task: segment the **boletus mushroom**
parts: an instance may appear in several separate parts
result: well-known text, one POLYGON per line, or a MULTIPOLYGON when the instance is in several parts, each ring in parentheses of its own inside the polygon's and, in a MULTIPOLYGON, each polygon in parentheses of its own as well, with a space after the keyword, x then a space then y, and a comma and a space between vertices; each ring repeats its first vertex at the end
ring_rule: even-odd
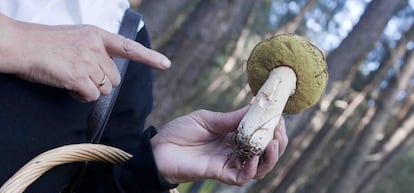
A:
POLYGON ((307 40, 299 36, 291 34, 284 34, 273 37, 258 44, 253 50, 247 62, 248 82, 255 98, 246 114, 239 124, 235 138, 235 142, 237 150, 237 154, 244 162, 256 155, 262 155, 267 145, 273 138, 275 128, 279 122, 283 112, 289 114, 297 114, 310 107, 318 102, 325 88, 328 76, 327 72, 327 68, 323 52, 318 48, 307 40))

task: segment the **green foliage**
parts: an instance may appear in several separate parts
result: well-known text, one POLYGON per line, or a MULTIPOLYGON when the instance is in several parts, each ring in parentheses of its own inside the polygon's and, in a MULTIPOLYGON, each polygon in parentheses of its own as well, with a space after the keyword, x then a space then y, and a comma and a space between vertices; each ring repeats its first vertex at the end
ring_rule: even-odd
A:
MULTIPOLYGON (((216 181, 212 180, 205 180, 203 184, 198 193, 213 193, 214 191, 214 190, 218 184, 216 181)), ((192 184, 193 183, 183 183, 185 184, 180 184, 177 189, 180 193, 188 193, 189 190, 192 184)))
POLYGON ((191 185, 191 183, 184 183, 180 184, 177 188, 177 190, 181 193, 186 193, 190 187, 191 185))

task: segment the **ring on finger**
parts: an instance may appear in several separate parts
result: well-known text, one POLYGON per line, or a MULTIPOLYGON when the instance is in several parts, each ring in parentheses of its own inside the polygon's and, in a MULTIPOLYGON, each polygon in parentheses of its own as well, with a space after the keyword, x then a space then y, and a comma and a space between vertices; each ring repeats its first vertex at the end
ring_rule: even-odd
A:
POLYGON ((106 83, 107 77, 105 73, 104 76, 100 82, 99 81, 98 87, 101 87, 106 83))

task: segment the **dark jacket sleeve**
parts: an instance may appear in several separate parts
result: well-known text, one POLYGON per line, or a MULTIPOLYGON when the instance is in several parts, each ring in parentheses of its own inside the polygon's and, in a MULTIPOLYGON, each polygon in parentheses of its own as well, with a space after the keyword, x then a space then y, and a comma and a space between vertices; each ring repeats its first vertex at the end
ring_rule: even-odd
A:
POLYGON ((158 172, 155 162, 151 147, 150 140, 157 132, 154 127, 149 127, 144 133, 141 138, 141 141, 136 153, 137 154, 133 158, 123 165, 122 169, 119 172, 121 181, 124 189, 133 190, 138 186, 141 192, 146 192, 150 193, 155 192, 163 192, 170 189, 175 188, 178 184, 171 184, 166 181, 158 172))

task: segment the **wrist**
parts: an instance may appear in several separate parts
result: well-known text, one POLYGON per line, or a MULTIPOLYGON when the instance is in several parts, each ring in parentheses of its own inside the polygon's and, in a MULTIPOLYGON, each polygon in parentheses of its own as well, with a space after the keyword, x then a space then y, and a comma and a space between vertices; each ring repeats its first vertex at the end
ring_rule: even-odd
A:
MULTIPOLYGON (((26 36, 20 28, 24 27, 19 22, 8 17, 0 13, 0 26, 2 26, 0 29, 0 73, 14 74, 18 74, 22 72, 25 61, 24 61, 27 56, 25 56, 23 48, 29 43, 22 38, 26 36)), ((26 35, 30 32, 26 32, 25 31, 26 35)))
POLYGON ((150 143, 153 151, 153 155, 155 163, 159 173, 164 179, 167 183, 173 184, 177 184, 176 180, 174 180, 174 178, 169 177, 168 172, 168 170, 167 172, 165 167, 164 169, 165 163, 164 165, 162 157, 162 152, 160 149, 161 144, 158 135, 155 135, 155 136, 151 138, 150 143))

